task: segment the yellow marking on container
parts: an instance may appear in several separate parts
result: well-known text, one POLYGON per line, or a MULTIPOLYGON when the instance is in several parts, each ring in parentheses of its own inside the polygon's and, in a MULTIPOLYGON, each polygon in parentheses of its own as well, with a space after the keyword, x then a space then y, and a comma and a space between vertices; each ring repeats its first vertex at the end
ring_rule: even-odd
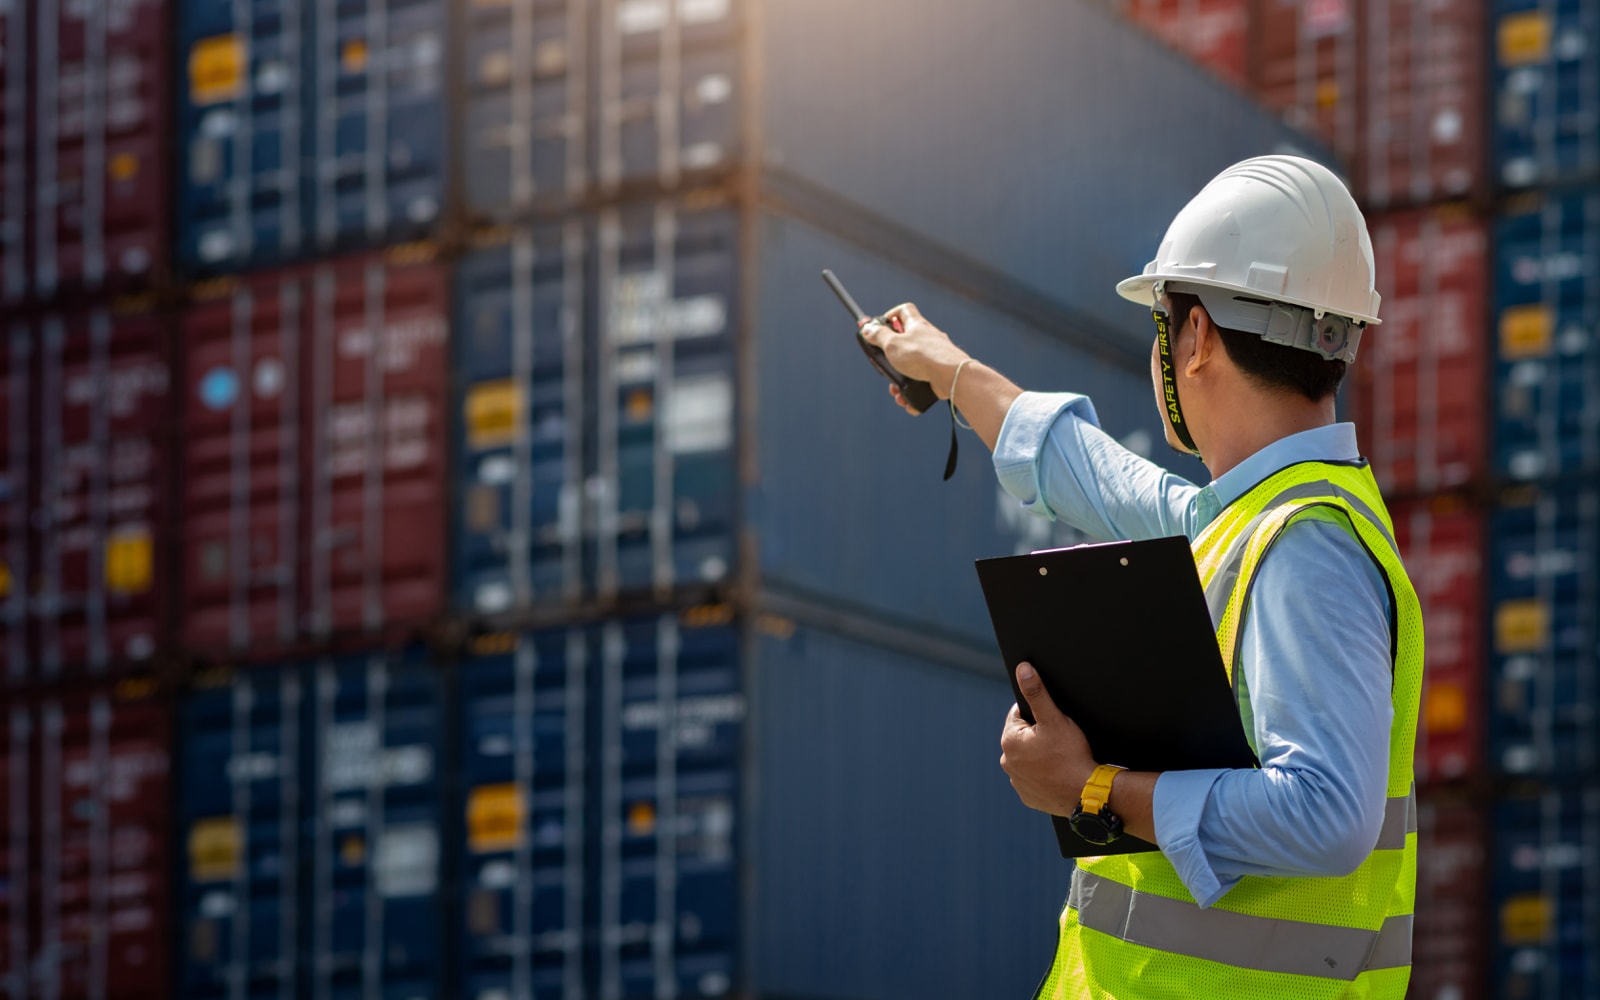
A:
POLYGON ((143 593, 151 587, 153 579, 153 539, 148 528, 141 526, 117 530, 107 540, 104 557, 104 578, 107 587, 114 592, 125 594, 143 593))
POLYGON ((365 71, 369 60, 369 48, 363 39, 355 38, 346 41, 342 47, 340 56, 342 69, 348 73, 360 73, 365 71))
POLYGON ((468 389, 464 403, 464 413, 469 447, 478 449, 502 446, 514 442, 521 426, 524 402, 521 387, 511 380, 507 379, 477 384, 468 389))
POLYGON ((140 168, 140 160, 137 155, 129 152, 120 152, 112 156, 108 162, 108 175, 115 182, 128 182, 138 175, 140 168))
POLYGON ((1495 646, 1498 653, 1511 654, 1537 651, 1545 645, 1548 637, 1548 611, 1543 602, 1536 598, 1502 602, 1496 609, 1494 615, 1495 646))
POLYGON ((629 807, 627 818, 628 831, 635 836, 648 836, 654 833, 656 825, 656 810, 652 802, 646 801, 639 801, 629 807))
POLYGON ((191 878, 196 882, 231 880, 239 875, 243 843, 242 825, 234 815, 199 820, 191 828, 188 839, 188 849, 191 878))
POLYGON ((1552 351, 1554 321, 1551 309, 1542 303, 1508 308, 1501 315, 1499 323, 1499 335, 1501 356, 1508 361, 1548 356, 1552 351))
POLYGON ((1468 701, 1466 692, 1459 684, 1452 682, 1436 682, 1430 684, 1424 692, 1422 711, 1425 727, 1428 732, 1438 734, 1459 732, 1466 727, 1468 712, 1468 701))
POLYGON ((1525 894, 1510 898, 1503 903, 1501 910, 1501 922, 1502 940, 1505 944, 1513 946, 1544 944, 1550 940, 1553 924, 1553 915, 1550 901, 1542 894, 1525 894))
POLYGON ((470 794, 467 809, 468 843, 470 850, 481 853, 486 852, 514 850, 522 843, 526 808, 521 788, 513 783, 476 787, 470 794))
POLYGON ((244 36, 237 34, 229 34, 200 40, 191 48, 188 66, 190 85, 190 99, 193 104, 205 105, 238 99, 243 94, 247 75, 248 53, 244 36))
POLYGON ((1527 11, 1508 15, 1500 20, 1497 30, 1497 54, 1501 66, 1510 67, 1526 65, 1546 61, 1549 57, 1552 34, 1552 26, 1550 14, 1539 11, 1527 11))

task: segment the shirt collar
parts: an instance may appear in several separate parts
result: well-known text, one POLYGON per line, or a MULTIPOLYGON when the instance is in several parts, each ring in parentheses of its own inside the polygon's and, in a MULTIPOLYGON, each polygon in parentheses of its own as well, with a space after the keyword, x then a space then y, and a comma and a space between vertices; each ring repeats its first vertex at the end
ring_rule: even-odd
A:
POLYGON ((1297 463, 1316 460, 1342 462, 1359 460, 1359 454, 1354 423, 1344 422, 1319 427, 1289 435, 1264 447, 1212 482, 1211 488, 1221 509, 1226 507, 1256 485, 1282 469, 1297 463))

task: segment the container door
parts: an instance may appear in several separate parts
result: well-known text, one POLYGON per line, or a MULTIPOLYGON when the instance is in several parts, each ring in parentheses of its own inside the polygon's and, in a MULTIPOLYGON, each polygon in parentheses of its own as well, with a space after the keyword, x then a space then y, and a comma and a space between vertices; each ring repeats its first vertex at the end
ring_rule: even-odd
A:
POLYGON ((463 920, 461 996, 580 999, 584 997, 586 843, 587 775, 586 733, 588 649, 582 629, 560 629, 537 633, 487 637, 477 643, 481 653, 460 669, 465 849, 460 865, 463 920))

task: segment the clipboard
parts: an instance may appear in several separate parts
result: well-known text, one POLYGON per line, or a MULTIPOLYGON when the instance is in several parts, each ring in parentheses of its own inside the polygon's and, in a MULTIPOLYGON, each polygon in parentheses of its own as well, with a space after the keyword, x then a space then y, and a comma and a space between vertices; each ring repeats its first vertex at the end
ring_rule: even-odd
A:
MULTIPOLYGON (((1088 545, 976 561, 976 568, 1018 706, 1029 723, 1033 718, 1015 680, 1015 666, 1025 661, 1033 665, 1056 705, 1082 728, 1098 761, 1146 771, 1255 767, 1259 765, 1246 738, 1235 695, 1228 680, 1188 540, 1181 535, 1148 540, 1088 545)), ((1051 817, 1064 858, 1155 851, 1152 843, 1125 835, 1110 845, 1093 845, 1076 836, 1064 817, 1051 817)))

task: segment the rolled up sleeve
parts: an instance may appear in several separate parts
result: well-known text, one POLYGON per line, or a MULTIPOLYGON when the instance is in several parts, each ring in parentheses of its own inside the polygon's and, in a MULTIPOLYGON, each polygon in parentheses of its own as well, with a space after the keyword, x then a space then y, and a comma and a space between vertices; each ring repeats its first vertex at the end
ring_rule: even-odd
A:
POLYGON ((1092 402, 1086 396, 1070 393, 1023 393, 1012 405, 1003 423, 992 460, 1001 487, 1031 513, 1053 521, 1060 519, 1097 541, 1151 538, 1192 532, 1196 486, 1129 450, 1101 430, 1092 402))

